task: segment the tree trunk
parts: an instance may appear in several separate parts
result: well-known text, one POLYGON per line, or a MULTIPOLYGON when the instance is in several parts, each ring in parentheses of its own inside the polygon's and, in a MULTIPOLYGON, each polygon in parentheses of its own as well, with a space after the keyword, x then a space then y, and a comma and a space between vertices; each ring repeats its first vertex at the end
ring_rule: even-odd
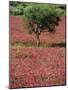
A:
POLYGON ((36 37, 37 35, 37 47, 41 46, 40 45, 40 43, 39 34, 37 33, 36 37))
POLYGON ((38 28, 38 25, 33 26, 35 27, 34 30, 35 35, 36 33, 37 43, 37 47, 41 46, 40 45, 40 37, 39 39, 40 32, 38 28))

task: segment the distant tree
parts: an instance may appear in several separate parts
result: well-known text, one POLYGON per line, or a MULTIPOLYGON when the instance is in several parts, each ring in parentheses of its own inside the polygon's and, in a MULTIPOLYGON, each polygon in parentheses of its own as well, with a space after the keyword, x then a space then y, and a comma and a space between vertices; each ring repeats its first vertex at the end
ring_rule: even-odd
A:
POLYGON ((41 32, 45 32, 43 31, 48 30, 48 32, 52 32, 55 31, 55 26, 57 26, 60 20, 59 14, 61 13, 58 11, 57 12, 57 8, 55 6, 51 5, 43 5, 39 4, 41 5, 33 5, 29 6, 24 9, 24 15, 26 22, 27 28, 29 29, 27 29, 30 34, 32 34, 34 32, 36 36, 37 40, 37 45, 39 48, 40 44, 40 40, 39 35, 40 37, 41 32))
POLYGON ((11 1, 9 2, 10 8, 9 7, 10 11, 10 15, 15 15, 15 16, 19 15, 23 15, 23 8, 25 8, 27 6, 26 3, 22 2, 15 1, 11 1))

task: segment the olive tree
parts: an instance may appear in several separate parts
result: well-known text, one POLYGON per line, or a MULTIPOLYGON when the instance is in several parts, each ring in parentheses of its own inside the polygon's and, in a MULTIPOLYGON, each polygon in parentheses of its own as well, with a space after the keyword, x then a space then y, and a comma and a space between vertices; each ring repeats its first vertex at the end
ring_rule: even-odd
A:
POLYGON ((55 26, 57 26, 60 20, 59 13, 60 15, 60 13, 55 6, 54 4, 54 6, 52 5, 36 4, 35 5, 31 5, 25 8, 24 9, 24 15, 26 22, 26 26, 29 28, 27 29, 30 34, 35 33, 37 40, 37 45, 39 48, 40 44, 40 36, 41 32, 43 32, 47 30, 49 31, 47 32, 51 32, 55 31, 55 26))

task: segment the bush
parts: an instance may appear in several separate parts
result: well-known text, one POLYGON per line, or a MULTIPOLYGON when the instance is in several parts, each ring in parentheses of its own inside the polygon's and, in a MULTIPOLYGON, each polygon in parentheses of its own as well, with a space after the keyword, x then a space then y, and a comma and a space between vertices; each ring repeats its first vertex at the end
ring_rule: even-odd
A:
POLYGON ((10 6, 10 15, 23 15, 23 6, 21 7, 22 6, 18 6, 14 7, 10 6))

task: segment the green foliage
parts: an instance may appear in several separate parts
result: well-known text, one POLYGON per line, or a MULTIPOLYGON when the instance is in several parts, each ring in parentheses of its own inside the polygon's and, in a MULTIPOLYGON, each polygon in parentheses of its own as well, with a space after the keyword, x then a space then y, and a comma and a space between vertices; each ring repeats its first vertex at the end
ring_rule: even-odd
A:
POLYGON ((18 6, 14 7, 10 6, 10 15, 23 15, 23 6, 18 6))
MULTIPOLYGON (((23 15, 23 8, 25 8, 29 6, 35 5, 38 6, 36 5, 45 6, 47 5, 52 6, 49 4, 45 4, 33 3, 22 2, 14 1, 10 1, 9 5, 10 3, 10 15, 23 15)), ((65 5, 52 5, 54 7, 58 7, 56 8, 61 10, 60 11, 64 12, 60 14, 62 15, 65 15, 65 11, 66 7, 65 5)))
POLYGON ((22 2, 10 1, 10 9, 9 7, 10 11, 10 15, 23 15, 23 10, 26 6, 26 4, 22 2))
POLYGON ((60 19, 59 16, 60 16, 61 12, 58 11, 58 9, 54 6, 53 5, 43 5, 44 4, 32 5, 27 7, 24 9, 24 16, 26 19, 28 23, 28 26, 30 26, 28 27, 30 31, 32 30, 32 33, 34 30, 33 24, 37 24, 38 27, 41 33, 43 31, 43 29, 45 29, 45 28, 48 29, 48 31, 53 31, 54 30, 55 25, 58 25, 58 23, 60 19), (29 27, 30 27, 30 28, 29 27), (30 29, 31 29, 31 30, 30 29))

